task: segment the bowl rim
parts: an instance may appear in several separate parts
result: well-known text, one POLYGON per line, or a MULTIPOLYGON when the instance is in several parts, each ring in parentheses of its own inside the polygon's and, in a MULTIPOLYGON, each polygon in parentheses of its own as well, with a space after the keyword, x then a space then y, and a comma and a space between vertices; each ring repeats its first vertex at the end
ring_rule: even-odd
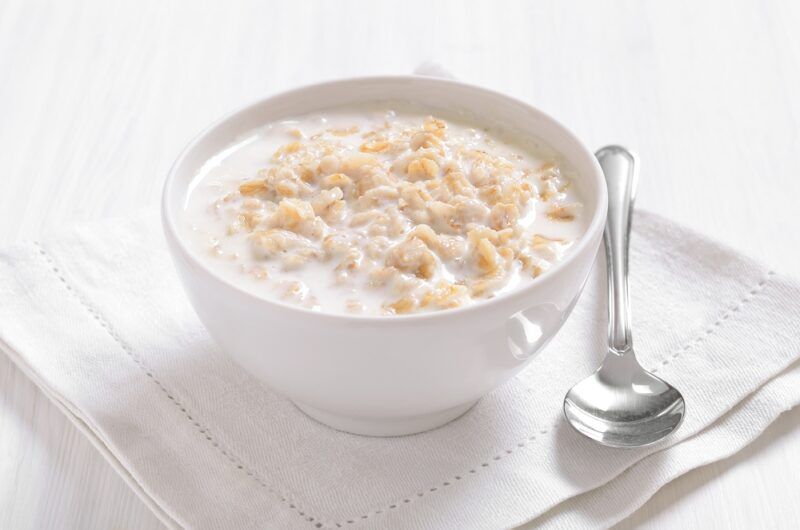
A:
POLYGON ((466 314, 485 311, 498 304, 519 301, 541 286, 557 280, 559 273, 577 258, 604 228, 607 209, 607 190, 601 169, 594 155, 572 131, 559 121, 537 107, 519 99, 494 90, 455 80, 417 75, 379 75, 377 76, 349 77, 306 84, 293 88, 276 92, 239 107, 225 114, 205 127, 187 143, 170 167, 162 189, 161 208, 162 225, 166 236, 174 243, 184 256, 209 276, 222 284, 259 303, 265 303, 277 308, 297 313, 300 317, 347 322, 367 322, 385 325, 418 321, 439 321, 461 317, 466 314), (470 90, 478 97, 492 97, 504 99, 516 105, 525 107, 562 132, 589 161, 593 168, 592 176, 598 191, 597 206, 591 220, 586 229, 565 258, 527 286, 504 293, 492 298, 456 308, 428 312, 397 315, 364 315, 317 311, 261 296, 246 289, 218 274, 203 262, 180 235, 175 223, 172 192, 177 173, 184 161, 196 146, 209 134, 230 120, 273 99, 291 95, 313 89, 323 90, 336 85, 359 82, 422 82, 470 90))

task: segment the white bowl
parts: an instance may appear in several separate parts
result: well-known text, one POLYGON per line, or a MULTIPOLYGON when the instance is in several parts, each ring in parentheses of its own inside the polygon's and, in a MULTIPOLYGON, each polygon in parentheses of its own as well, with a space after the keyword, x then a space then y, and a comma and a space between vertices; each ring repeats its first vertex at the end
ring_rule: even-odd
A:
POLYGON ((452 81, 420 77, 400 76, 350 79, 307 86, 264 99, 226 117, 206 129, 183 150, 168 175, 163 194, 163 227, 176 267, 197 314, 220 346, 247 371, 290 399, 308 415, 341 431, 380 436, 411 434, 443 425, 469 410, 476 401, 518 372, 547 344, 568 317, 582 289, 601 241, 607 206, 606 188, 599 166, 591 152, 562 124, 527 104, 492 91, 452 81), (268 122, 344 104, 395 98, 449 110, 469 109, 474 115, 538 137, 561 154, 578 174, 575 180, 584 202, 583 213, 590 219, 585 234, 575 243, 566 259, 525 287, 483 302, 453 310, 398 316, 353 316, 315 312, 259 297, 214 274, 182 237, 178 226, 189 186, 201 165, 240 135, 268 122))

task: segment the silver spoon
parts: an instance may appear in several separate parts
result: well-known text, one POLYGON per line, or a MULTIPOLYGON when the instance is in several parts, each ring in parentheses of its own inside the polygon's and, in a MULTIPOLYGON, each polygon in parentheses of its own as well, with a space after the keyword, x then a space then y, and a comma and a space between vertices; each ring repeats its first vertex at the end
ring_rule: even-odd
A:
POLYGON ((620 146, 607 146, 595 153, 606 178, 609 200, 604 239, 607 267, 609 328, 608 351, 602 365, 597 371, 574 386, 565 396, 564 413, 569 423, 580 433, 602 444, 614 447, 637 447, 654 443, 678 429, 685 415, 685 402, 680 392, 670 385, 642 368, 635 358, 631 335, 631 318, 628 295, 628 256, 631 220, 637 180, 637 159, 634 154, 620 146))

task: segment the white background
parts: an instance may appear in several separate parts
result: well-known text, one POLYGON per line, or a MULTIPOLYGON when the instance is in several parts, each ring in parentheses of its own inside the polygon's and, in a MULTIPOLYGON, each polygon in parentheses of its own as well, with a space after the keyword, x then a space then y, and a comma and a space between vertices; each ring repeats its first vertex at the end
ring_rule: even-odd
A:
MULTIPOLYGON (((764 1, 444 2, 426 1, 264 2, 256 3, 180 1, 94 2, 0 1, 0 244, 34 237, 57 225, 156 208, 162 180, 177 151, 206 124, 227 111, 275 91, 315 80, 378 73, 409 73, 423 60, 437 60, 462 80, 490 87, 532 102, 567 124, 594 149, 614 141, 638 150, 642 161, 639 206, 662 213, 763 259, 778 271, 800 276, 800 1, 764 1)), ((80 434, 5 357, 0 357, 0 528, 159 528, 159 524, 80 434)), ((709 528, 795 527, 800 516, 800 409, 785 414, 757 442, 734 458, 696 470, 666 487, 621 526, 709 528)))

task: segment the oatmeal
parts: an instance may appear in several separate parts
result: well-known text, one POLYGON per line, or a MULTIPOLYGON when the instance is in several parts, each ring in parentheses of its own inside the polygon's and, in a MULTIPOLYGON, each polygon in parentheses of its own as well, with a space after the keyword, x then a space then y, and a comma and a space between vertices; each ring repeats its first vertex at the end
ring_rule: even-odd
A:
POLYGON ((342 109, 269 124, 237 142, 210 160, 199 172, 185 207, 186 230, 192 244, 214 270, 253 292, 316 310, 362 314, 400 314, 458 308, 525 285, 563 259, 585 228, 579 197, 558 155, 532 139, 505 140, 503 133, 475 127, 462 119, 398 104, 342 109))

